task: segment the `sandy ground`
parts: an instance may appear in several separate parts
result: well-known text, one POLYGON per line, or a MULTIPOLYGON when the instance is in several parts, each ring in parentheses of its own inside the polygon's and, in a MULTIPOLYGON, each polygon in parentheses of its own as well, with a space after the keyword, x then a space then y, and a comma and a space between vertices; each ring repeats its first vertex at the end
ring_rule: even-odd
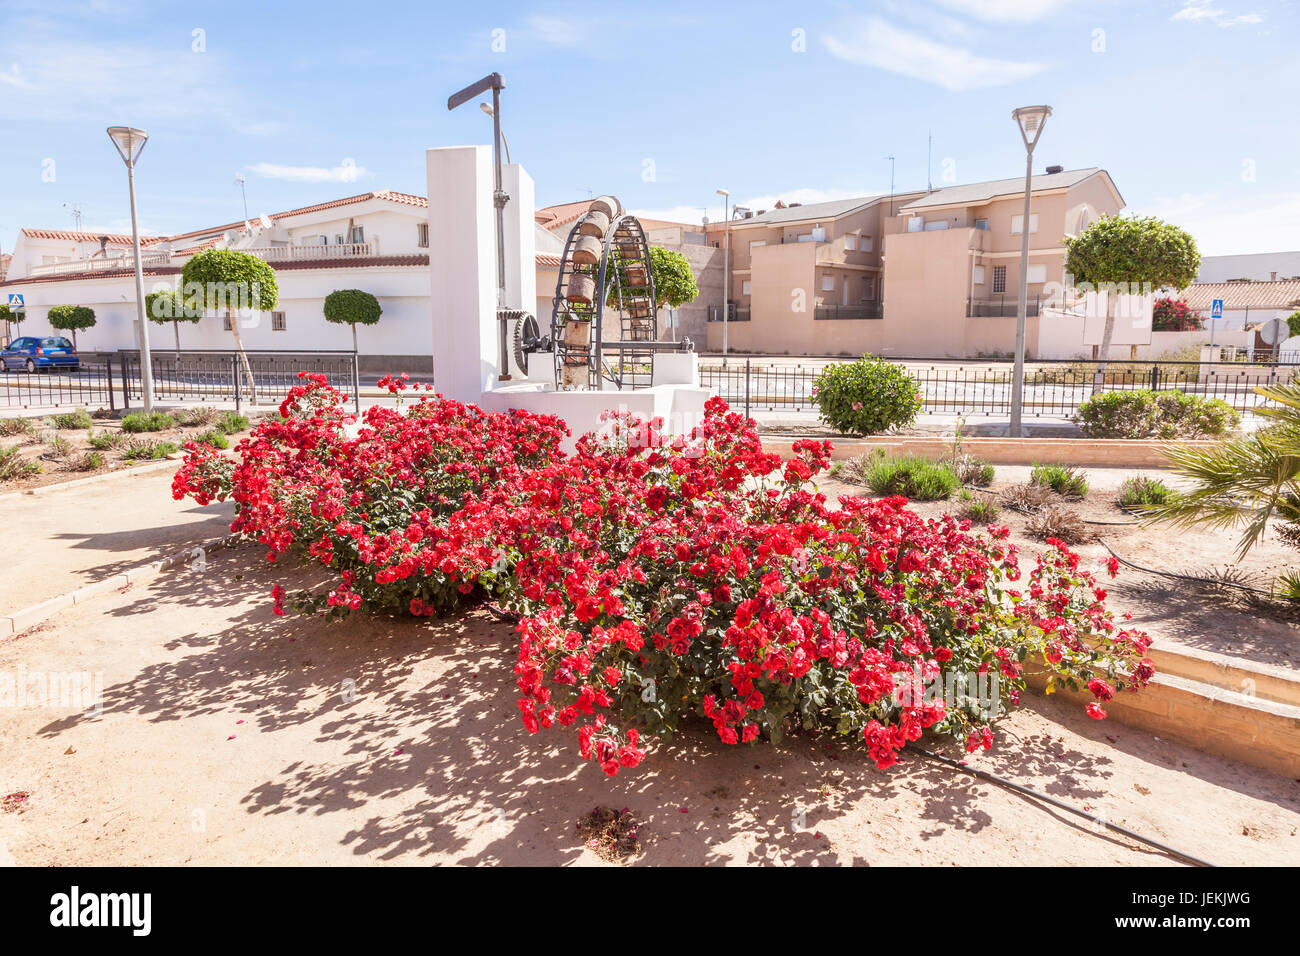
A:
MULTIPOLYGON (((267 568, 254 547, 213 554, 206 571, 180 570, 52 617, 44 626, 0 644, 0 673, 102 672, 104 712, 87 718, 82 702, 0 709, 0 795, 29 792, 25 812, 0 813, 0 856, 27 865, 122 864, 602 864, 574 837, 575 822, 596 804, 631 808, 642 823, 640 864, 1174 864, 1168 857, 1091 830, 1085 822, 914 756, 888 772, 875 771, 859 749, 840 742, 797 737, 780 746, 725 747, 704 728, 657 747, 646 764, 611 781, 576 757, 575 741, 561 729, 530 738, 514 708, 512 631, 480 610, 432 624, 359 615, 340 623, 270 614, 270 584, 301 585, 311 571, 267 568)), ((999 747, 975 762, 1213 862, 1243 865, 1288 864, 1300 857, 1300 784, 1108 723, 1090 721, 1072 706, 1037 698, 1003 724, 999 747)))
MULTIPOLYGON (((1300 556, 1270 533, 1241 561, 1236 560, 1237 530, 1173 529, 1165 525, 1101 524, 1089 526, 1100 539, 1074 546, 1103 580, 1112 610, 1132 612, 1132 623, 1149 632, 1159 643, 1216 652, 1271 669, 1292 672, 1300 670, 1300 613, 1278 602, 1256 600, 1230 589, 1209 588, 1124 567, 1112 581, 1098 562, 1108 555, 1102 540, 1127 560, 1146 568, 1204 577, 1226 570, 1255 587, 1267 589, 1277 575, 1300 564, 1300 556)), ((1180 480, 1157 469, 1085 468, 1090 490, 1085 500, 1064 502, 1063 506, 1097 522, 1133 522, 1137 520, 1116 506, 1117 489, 1126 478, 1139 474, 1159 477, 1174 488, 1180 480)), ((1046 544, 1026 532, 1027 517, 1004 507, 997 521, 1011 528, 1011 538, 1021 549, 1021 567, 1032 567, 1034 557, 1046 544)), ((998 465, 991 495, 978 495, 995 500, 1002 488, 1029 480, 1031 467, 998 465)), ((870 494, 863 487, 830 478, 818 486, 827 496, 870 494)), ((913 510, 928 516, 959 509, 957 498, 944 502, 913 502, 913 510)))
POLYGON ((0 612, 5 613, 23 608, 227 533, 235 511, 231 502, 200 506, 191 500, 173 501, 170 490, 174 468, 144 474, 116 476, 110 480, 33 496, 23 496, 0 501, 0 517, 8 543, 22 542, 21 561, 12 549, 0 562, 6 571, 0 577, 0 612))

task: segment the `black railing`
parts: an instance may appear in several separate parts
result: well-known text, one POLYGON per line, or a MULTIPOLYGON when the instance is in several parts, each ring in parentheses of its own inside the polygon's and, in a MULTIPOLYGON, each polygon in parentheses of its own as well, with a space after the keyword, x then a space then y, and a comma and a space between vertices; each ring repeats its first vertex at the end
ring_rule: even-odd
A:
MULTIPOLYGON (((751 311, 749 307, 739 306, 735 303, 730 303, 727 322, 745 322, 750 321, 751 311)), ((708 306, 707 323, 722 322, 722 311, 720 306, 708 306)))
MULTIPOLYGON (((1292 381, 1300 369, 1299 365, 1255 365, 1120 361, 1108 363, 1100 383, 1097 375, 1100 363, 1092 361, 1032 361, 1026 369, 1023 413, 1026 417, 1071 418, 1094 391, 1171 390, 1222 400, 1241 413, 1270 403, 1256 392, 1257 387, 1292 381)), ((815 381, 827 363, 779 364, 775 361, 733 358, 724 367, 714 359, 701 367, 701 384, 748 414, 752 412, 816 412, 815 381)), ((918 382, 925 413, 1006 416, 1010 413, 1013 370, 1009 363, 928 363, 923 360, 898 360, 918 382)))
POLYGON ((874 320, 883 318, 883 302, 873 302, 850 306, 828 305, 815 307, 814 320, 874 320))
MULTIPOLYGON (((996 298, 983 300, 967 299, 967 317, 1016 317, 1018 313, 1018 299, 1014 296, 1008 301, 1006 295, 996 298)), ((1028 298, 1026 304, 1026 315, 1031 317, 1040 315, 1040 301, 1038 297, 1028 298)))
MULTIPOLYGON (((339 351, 270 352, 250 351, 245 353, 252 376, 251 384, 237 351, 156 351, 151 355, 155 401, 162 403, 234 403, 237 409, 250 402, 271 404, 280 400, 292 385, 298 384, 300 371, 324 375, 331 385, 348 396, 357 412, 360 408, 359 372, 356 353, 339 351)), ((142 406, 143 398, 139 352, 126 349, 113 354, 82 355, 79 369, 6 373, 0 380, 0 405, 12 408, 34 408, 74 406, 128 410, 142 406)))

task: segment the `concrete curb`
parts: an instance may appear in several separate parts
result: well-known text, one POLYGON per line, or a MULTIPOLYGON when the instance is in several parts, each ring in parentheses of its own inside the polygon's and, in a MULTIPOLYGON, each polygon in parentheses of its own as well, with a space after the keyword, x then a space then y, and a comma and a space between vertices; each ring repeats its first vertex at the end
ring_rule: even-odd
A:
POLYGON ((17 634, 39 624, 60 610, 85 603, 95 598, 150 579, 163 572, 191 562, 195 549, 210 550, 232 544, 239 537, 232 534, 206 540, 164 558, 138 566, 19 610, 7 616, 0 616, 0 637, 17 634))
MULTIPOLYGON (((1083 466, 1144 467, 1168 468, 1169 464, 1164 452, 1174 443, 1154 440, 971 437, 961 439, 962 452, 994 464, 1028 465, 1038 463, 1064 463, 1083 466)), ((954 444, 952 437, 920 437, 901 436, 870 439, 830 439, 834 446, 832 456, 835 460, 854 458, 880 448, 890 454, 903 454, 937 460, 950 453, 954 444)), ((794 438, 763 438, 763 451, 790 457, 794 438)), ((1178 443, 1191 448, 1211 448, 1216 443, 1207 441, 1187 441, 1178 443)))
POLYGON ((26 497, 37 496, 57 491, 80 487, 111 480, 128 475, 147 474, 164 470, 169 467, 179 467, 180 458, 164 460, 136 466, 132 466, 82 478, 0 494, 0 502, 26 497))

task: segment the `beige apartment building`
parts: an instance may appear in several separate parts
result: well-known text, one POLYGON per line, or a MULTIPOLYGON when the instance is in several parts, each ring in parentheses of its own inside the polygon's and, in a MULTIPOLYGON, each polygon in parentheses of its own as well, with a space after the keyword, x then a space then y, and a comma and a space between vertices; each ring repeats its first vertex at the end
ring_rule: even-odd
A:
MULTIPOLYGON (((913 193, 868 197, 776 209, 729 222, 732 271, 727 341, 729 350, 763 354, 878 354, 905 357, 970 357, 1011 352, 1014 343, 1022 234, 1024 178, 1019 177, 913 193)), ((1028 288, 1027 353, 1034 356, 1040 337, 1058 342, 1064 330, 1043 325, 1074 321, 1047 311, 1065 299, 1062 238, 1077 233, 1100 216, 1118 213, 1125 204, 1106 171, 1095 167, 1068 171, 1049 166, 1049 171, 1033 177, 1028 288)), ((719 302, 708 328, 708 350, 721 350, 723 333, 719 302)), ((723 223, 709 225, 709 244, 721 245, 723 223)))

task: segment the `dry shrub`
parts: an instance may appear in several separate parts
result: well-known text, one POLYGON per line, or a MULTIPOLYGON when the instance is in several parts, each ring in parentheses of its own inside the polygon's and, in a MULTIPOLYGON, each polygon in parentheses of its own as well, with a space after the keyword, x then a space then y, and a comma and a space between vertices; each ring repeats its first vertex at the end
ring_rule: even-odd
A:
POLYGON ((1077 512, 1054 505, 1043 506, 1027 523, 1027 529, 1029 533, 1043 539, 1054 538, 1071 545, 1090 541, 1093 535, 1077 512))
POLYGON ((586 846, 607 862, 615 862, 629 858, 640 851, 640 844, 637 835, 639 826, 628 807, 621 810, 597 806, 578 821, 577 834, 586 846))
POLYGON ((1045 506, 1059 500, 1059 496, 1045 485, 1030 483, 1024 483, 1011 486, 1003 491, 1000 497, 1000 503, 1008 507, 1031 513, 1035 513, 1045 506))

